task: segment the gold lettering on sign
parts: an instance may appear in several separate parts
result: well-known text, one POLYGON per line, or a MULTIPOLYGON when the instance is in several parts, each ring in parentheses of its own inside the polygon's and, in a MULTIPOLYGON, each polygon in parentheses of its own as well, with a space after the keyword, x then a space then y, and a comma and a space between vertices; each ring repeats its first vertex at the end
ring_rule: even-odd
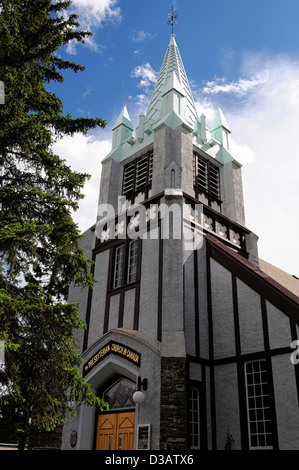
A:
POLYGON ((116 353, 122 355, 131 360, 137 363, 139 362, 140 355, 130 350, 129 349, 118 344, 113 343, 111 347, 111 350, 116 353))
POLYGON ((125 346, 114 342, 110 342, 107 344, 90 359, 86 363, 83 368, 84 375, 88 373, 95 365, 111 353, 113 353, 125 358, 130 361, 131 361, 140 367, 140 361, 141 355, 136 352, 131 350, 125 346))

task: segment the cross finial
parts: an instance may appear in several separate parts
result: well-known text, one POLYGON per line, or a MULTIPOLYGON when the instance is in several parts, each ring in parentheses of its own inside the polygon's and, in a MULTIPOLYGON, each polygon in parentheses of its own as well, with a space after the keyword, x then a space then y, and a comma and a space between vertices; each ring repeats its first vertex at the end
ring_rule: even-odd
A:
POLYGON ((178 24, 177 17, 178 19, 178 15, 174 9, 173 4, 170 13, 168 15, 169 18, 168 25, 171 25, 172 27, 172 35, 174 32, 174 26, 178 24))

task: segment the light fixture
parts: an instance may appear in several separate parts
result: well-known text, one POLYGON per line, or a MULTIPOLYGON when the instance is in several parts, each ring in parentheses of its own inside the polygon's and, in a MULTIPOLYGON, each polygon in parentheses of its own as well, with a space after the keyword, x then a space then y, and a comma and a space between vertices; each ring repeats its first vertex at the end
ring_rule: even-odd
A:
POLYGON ((136 404, 140 404, 139 405, 143 403, 145 399, 145 395, 142 389, 145 391, 147 390, 148 381, 146 378, 142 381, 141 382, 141 378, 139 375, 137 382, 137 388, 133 395, 133 400, 136 404))

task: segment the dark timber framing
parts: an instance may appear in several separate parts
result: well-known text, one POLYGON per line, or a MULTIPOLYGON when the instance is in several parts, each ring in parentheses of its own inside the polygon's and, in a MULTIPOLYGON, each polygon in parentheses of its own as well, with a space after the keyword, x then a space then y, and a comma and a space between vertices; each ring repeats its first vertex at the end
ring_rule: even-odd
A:
MULTIPOLYGON (((138 238, 138 254, 137 277, 136 281, 129 284, 125 282, 125 278, 123 277, 123 282, 121 287, 113 288, 114 256, 118 246, 124 245, 124 254, 125 263, 123 271, 123 276, 126 276, 127 271, 128 249, 130 243, 133 239, 128 237, 125 239, 114 239, 101 243, 96 237, 95 246, 92 255, 92 259, 95 263, 96 256, 104 251, 109 250, 109 256, 105 306, 103 334, 107 333, 109 324, 109 316, 110 300, 113 295, 120 295, 118 323, 119 328, 123 328, 124 303, 125 293, 129 290, 135 289, 134 316, 133 330, 138 330, 139 324, 139 313, 140 285, 142 258, 142 239, 138 238)), ((157 222, 159 231, 159 262, 158 285, 157 331, 157 340, 162 341, 162 306, 163 284, 163 240, 161 234, 161 220, 160 216, 157 222)), ((88 348, 88 337, 93 290, 89 287, 88 294, 88 298, 86 312, 86 321, 87 327, 84 333, 83 352, 88 348)), ((153 198, 147 200, 143 203, 147 208, 152 204, 158 204, 164 193, 163 191, 153 198)), ((94 265, 92 265, 92 271, 94 274, 94 265)), ((118 221, 116 216, 115 226, 118 221)))
MULTIPOLYGON (((241 440, 241 448, 249 451, 249 438, 247 418, 247 409, 245 375, 245 362, 261 359, 265 359, 267 363, 268 379, 271 403, 271 417, 273 429, 273 450, 279 449, 273 377, 271 363, 271 357, 284 354, 291 355, 292 349, 288 347, 270 349, 267 313, 267 300, 290 318, 290 339, 297 340, 296 325, 299 325, 299 309, 298 298, 251 264, 248 260, 232 250, 212 235, 206 233, 207 255, 207 299, 209 330, 209 359, 201 357, 199 342, 199 331, 195 327, 196 356, 188 355, 188 362, 201 364, 202 378, 200 385, 201 390, 200 399, 204 393, 206 399, 210 396, 211 416, 211 444, 213 450, 217 449, 217 426, 215 396, 215 384, 214 367, 223 364, 235 363, 237 368, 239 405, 241 440), (212 307, 212 296, 210 263, 212 258, 228 270, 231 274, 236 355, 219 359, 214 358, 213 316, 212 307), (260 295, 260 299, 264 344, 264 349, 254 353, 241 354, 241 344, 237 284, 237 279, 240 279, 260 295), (209 368, 209 384, 206 372, 209 368), (208 385, 211 393, 206 394, 208 385)), ((293 367, 297 386, 297 395, 299 404, 299 367, 293 367)), ((207 420, 206 415, 201 425, 201 435, 207 435, 207 420)), ((196 277, 196 269, 197 257, 194 253, 195 283, 195 292, 198 288, 196 277)), ((202 449, 206 449, 207 443, 201 440, 202 449)), ((194 293, 196 300, 199 293, 194 293)), ((188 384, 193 384, 190 380, 188 384)))

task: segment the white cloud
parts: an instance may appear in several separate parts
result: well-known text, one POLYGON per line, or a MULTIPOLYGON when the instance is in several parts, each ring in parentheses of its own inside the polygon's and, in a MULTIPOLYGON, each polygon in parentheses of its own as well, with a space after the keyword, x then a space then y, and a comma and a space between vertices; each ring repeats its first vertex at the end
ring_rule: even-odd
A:
MULTIPOLYGON (((286 57, 265 57, 261 55, 245 57, 242 71, 249 74, 255 73, 269 78, 258 86, 250 89, 237 106, 236 103, 224 111, 232 130, 234 141, 248 147, 245 153, 249 159, 243 169, 243 182, 244 186, 246 219, 248 227, 260 236, 259 244, 260 256, 266 260, 298 276, 299 272, 298 261, 299 257, 298 248, 299 218, 297 217, 299 204, 299 166, 297 136, 297 131, 299 119, 299 61, 286 57)), ((240 151, 244 153, 244 146, 240 151)))
MULTIPOLYGON (((118 0, 72 0, 72 5, 68 12, 69 13, 74 13, 79 15, 78 21, 79 21, 81 29, 93 32, 93 33, 106 22, 112 22, 116 23, 122 20, 121 10, 118 6, 118 0)), ((85 45, 97 52, 102 52, 104 47, 96 43, 94 37, 85 38, 85 45)), ((69 44, 67 49, 70 54, 76 54, 76 42, 72 40, 69 44)))
POLYGON ((243 181, 245 204, 246 226, 259 236, 259 253, 260 257, 292 274, 299 275, 299 257, 298 248, 299 217, 297 217, 299 205, 299 153, 297 141, 297 131, 299 119, 299 59, 285 56, 268 56, 262 54, 246 54, 243 59, 239 78, 233 81, 217 78, 207 83, 201 89, 192 84, 196 107, 198 114, 205 113, 209 128, 219 104, 232 130, 232 151, 236 159, 243 164, 243 181))
POLYGON ((134 105, 130 111, 130 116, 133 124, 137 125, 139 121, 139 115, 142 113, 146 113, 150 102, 153 91, 155 85, 157 80, 158 74, 152 67, 150 63, 145 63, 134 68, 131 73, 131 77, 140 79, 137 86, 142 89, 142 93, 138 94, 134 97, 130 96, 129 98, 134 105))
POLYGON ((92 95, 92 89, 91 87, 87 87, 85 90, 86 91, 83 93, 82 97, 84 100, 87 96, 92 95))
POLYGON ((71 9, 74 9, 79 15, 79 22, 89 26, 91 28, 96 28, 102 25, 103 22, 108 21, 114 21, 118 22, 121 18, 121 11, 118 6, 118 0, 72 0, 72 5, 71 9))
POLYGON ((134 31, 132 35, 132 41, 137 42, 143 42, 152 37, 152 34, 144 31, 142 30, 138 31, 134 31))
POLYGON ((131 74, 132 77, 137 78, 141 78, 140 82, 138 86, 146 89, 156 82, 158 74, 152 67, 149 63, 147 63, 143 65, 140 65, 134 68, 131 74))
POLYGON ((111 151, 111 142, 109 138, 99 135, 100 139, 94 136, 85 136, 82 134, 75 134, 73 137, 69 136, 65 136, 54 145, 54 152, 64 159, 73 171, 90 174, 91 178, 86 182, 83 191, 85 198, 79 202, 79 209, 73 215, 73 219, 78 224, 82 233, 95 223, 96 219, 97 208, 101 171, 101 162, 106 155, 111 151))
POLYGON ((245 96, 248 92, 254 88, 267 82, 268 80, 268 73, 257 73, 248 79, 244 78, 240 78, 236 81, 228 82, 226 78, 216 78, 212 81, 207 82, 204 88, 203 87, 203 92, 207 94, 217 94, 222 93, 235 94, 239 96, 245 96))
POLYGON ((232 138, 231 141, 231 151, 233 156, 236 156, 236 158, 241 165, 248 165, 254 162, 255 158, 255 152, 247 145, 241 145, 241 144, 237 142, 232 138))

